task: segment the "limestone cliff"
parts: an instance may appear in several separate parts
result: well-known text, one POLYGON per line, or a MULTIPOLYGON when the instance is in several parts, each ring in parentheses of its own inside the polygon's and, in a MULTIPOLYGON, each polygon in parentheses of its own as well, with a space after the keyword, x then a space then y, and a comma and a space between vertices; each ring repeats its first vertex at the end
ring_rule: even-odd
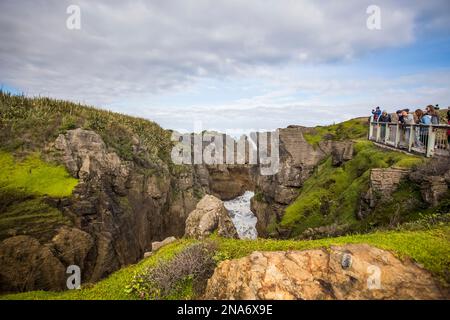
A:
MULTIPOLYGON (((163 239, 169 235, 182 236, 184 232, 186 217, 194 209, 204 190, 199 181, 194 167, 184 167, 177 171, 172 170, 166 163, 157 159, 153 162, 126 161, 119 157, 117 153, 107 147, 102 138, 96 132, 78 128, 59 135, 55 141, 46 146, 55 159, 65 165, 73 177, 79 178, 79 182, 70 198, 55 203, 59 210, 73 222, 73 228, 61 227, 48 243, 41 243, 32 237, 17 236, 4 240, 0 247, 2 266, 0 273, 2 291, 14 291, 42 289, 47 290, 63 289, 65 285, 64 275, 67 267, 73 263, 81 267, 83 282, 95 282, 121 267, 139 260, 145 251, 149 250, 152 241, 163 239), (38 270, 32 265, 34 257, 40 261, 38 270), (29 276, 23 277, 14 270, 21 270, 29 276)), ((137 153, 141 147, 136 137, 133 148, 137 153)))

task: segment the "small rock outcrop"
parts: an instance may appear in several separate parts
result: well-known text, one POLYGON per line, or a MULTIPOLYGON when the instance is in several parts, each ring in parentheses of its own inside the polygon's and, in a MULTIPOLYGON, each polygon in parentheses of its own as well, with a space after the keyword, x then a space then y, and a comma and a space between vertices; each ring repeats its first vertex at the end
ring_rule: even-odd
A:
POLYGON ((328 300, 337 299, 441 299, 448 298, 447 294, 441 290, 430 274, 409 260, 402 261, 395 257, 392 253, 366 245, 348 245, 340 247, 331 247, 330 250, 321 249, 302 251, 270 252, 254 252, 249 256, 239 259, 223 261, 216 269, 213 275, 208 281, 204 299, 284 299, 328 300))
POLYGON ((217 230, 219 236, 230 238, 238 238, 238 234, 234 225, 222 201, 214 196, 210 195, 205 195, 198 203, 195 210, 190 213, 186 221, 185 237, 192 237, 198 239, 202 239, 208 236, 217 230))
POLYGON ((152 243, 152 252, 154 252, 158 250, 162 247, 169 244, 174 242, 177 240, 176 237, 170 236, 172 237, 168 237, 161 241, 153 242, 152 243))
POLYGON ((439 204, 439 202, 447 196, 449 189, 445 177, 437 176, 430 176, 424 178, 421 185, 421 194, 423 199, 430 205, 435 206, 439 204))
POLYGON ((343 141, 338 143, 334 142, 332 145, 331 149, 332 161, 333 166, 339 166, 343 164, 343 163, 352 159, 353 155, 353 142, 351 141, 343 141))
POLYGON ((359 210, 357 214, 358 218, 362 219, 370 214, 371 210, 375 207, 377 203, 380 199, 387 200, 391 199, 392 193, 397 190, 397 188, 401 181, 407 178, 411 171, 406 169, 396 168, 375 168, 370 170, 369 184, 369 188, 367 192, 361 195, 360 206, 359 210))

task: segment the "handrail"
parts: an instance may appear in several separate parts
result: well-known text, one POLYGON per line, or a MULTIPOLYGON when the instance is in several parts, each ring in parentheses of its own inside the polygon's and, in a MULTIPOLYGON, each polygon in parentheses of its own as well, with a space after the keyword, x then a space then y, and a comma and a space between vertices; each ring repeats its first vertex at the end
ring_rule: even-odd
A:
POLYGON ((398 149, 425 155, 427 157, 431 157, 435 155, 446 156, 450 156, 450 138, 448 134, 450 129, 450 125, 440 124, 408 124, 392 122, 382 122, 370 121, 369 126, 369 140, 398 149))

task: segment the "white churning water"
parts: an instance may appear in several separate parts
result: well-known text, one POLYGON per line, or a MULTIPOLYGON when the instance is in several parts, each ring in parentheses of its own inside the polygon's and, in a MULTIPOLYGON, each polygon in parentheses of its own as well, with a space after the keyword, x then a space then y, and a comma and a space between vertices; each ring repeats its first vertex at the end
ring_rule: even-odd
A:
POLYGON ((224 201, 224 204, 229 213, 236 228, 239 236, 242 239, 257 239, 257 232, 256 228, 257 218, 250 209, 250 199, 254 196, 254 192, 246 191, 243 195, 228 201, 224 201))

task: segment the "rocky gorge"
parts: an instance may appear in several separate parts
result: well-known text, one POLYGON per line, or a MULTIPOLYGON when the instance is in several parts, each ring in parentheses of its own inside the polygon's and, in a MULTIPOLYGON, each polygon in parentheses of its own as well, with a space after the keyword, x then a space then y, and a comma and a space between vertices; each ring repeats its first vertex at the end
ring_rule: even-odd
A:
MULTIPOLYGON (((363 228, 377 226, 384 227, 417 220, 418 210, 442 213, 447 212, 450 165, 440 162, 420 167, 423 159, 381 151, 364 141, 364 119, 357 119, 345 124, 313 128, 295 126, 279 129, 279 171, 274 175, 262 175, 258 165, 248 163, 228 165, 173 165, 168 156, 171 147, 170 132, 148 121, 69 105, 74 114, 67 115, 67 106, 57 101, 24 100, 19 104, 2 95, 1 133, 2 151, 15 159, 10 166, 20 171, 29 156, 37 153, 40 160, 21 173, 32 179, 42 162, 51 165, 52 170, 64 170, 73 185, 69 193, 35 192, 13 183, 6 175, 0 184, 1 198, 0 289, 2 293, 38 290, 64 290, 66 286, 66 268, 76 264, 82 271, 82 284, 96 283, 116 271, 146 258, 157 256, 162 247, 174 245, 180 238, 204 241, 217 236, 225 241, 243 241, 237 238, 306 239, 318 239, 372 230, 363 228), (52 110, 41 123, 34 118, 37 109, 52 110), (9 105, 22 105, 24 114, 6 112, 9 105), (44 217, 48 210, 59 218, 55 222, 44 217), (37 134, 27 121, 32 120, 41 131, 37 134), (39 202, 39 206, 23 208, 23 203, 39 202)), ((208 298, 371 298, 413 297, 398 281, 385 295, 376 296, 369 292, 353 297, 350 291, 361 286, 365 279, 359 267, 343 277, 337 265, 330 267, 329 261, 339 262, 342 252, 350 251, 366 265, 387 257, 386 265, 396 267, 389 274, 403 270, 408 284, 418 274, 423 281, 414 287, 414 294, 423 291, 423 298, 443 297, 438 289, 422 290, 427 283, 435 284, 433 277, 428 273, 375 248, 362 246, 344 247, 329 252, 321 250, 306 252, 251 252, 240 260, 227 259, 229 253, 223 256, 205 290, 208 298), (242 278, 239 284, 226 282, 234 269, 242 278), (273 286, 277 281, 283 281, 281 287, 273 286), (350 287, 345 282, 354 278, 350 287)))

